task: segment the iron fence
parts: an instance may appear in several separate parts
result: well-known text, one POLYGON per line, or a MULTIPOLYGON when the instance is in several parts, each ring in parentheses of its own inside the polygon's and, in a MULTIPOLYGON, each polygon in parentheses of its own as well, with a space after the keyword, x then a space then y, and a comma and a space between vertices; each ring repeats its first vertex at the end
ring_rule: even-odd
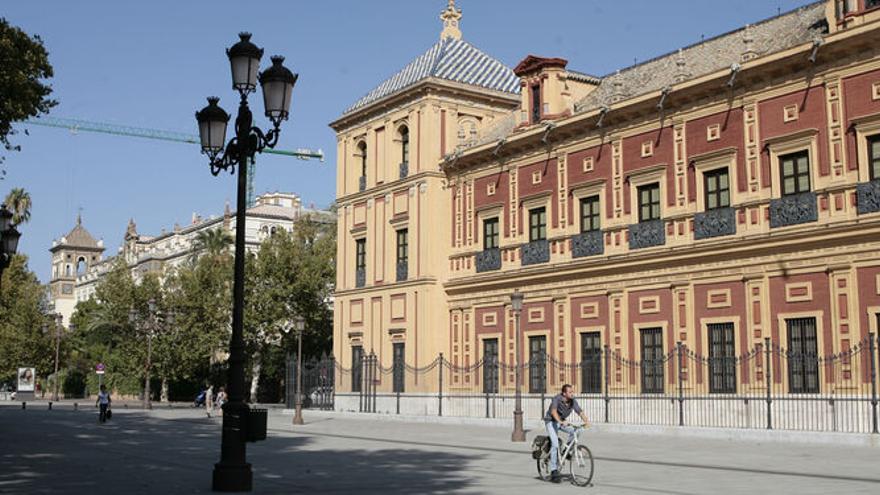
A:
MULTIPOLYGON (((877 366, 880 359, 873 333, 859 342, 836 353, 818 354, 783 348, 768 339, 738 355, 732 354, 732 343, 725 352, 723 341, 710 346, 706 354, 677 342, 670 351, 651 353, 650 358, 626 356, 606 346, 574 363, 564 362, 545 354, 519 365, 522 385, 522 408, 526 418, 540 419, 554 396, 565 382, 574 385, 578 401, 593 422, 647 425, 729 428, 753 428, 878 434, 877 366)), ((330 386, 331 406, 339 410, 394 414, 502 418, 511 418, 515 404, 515 374, 517 366, 493 359, 466 364, 448 360, 441 354, 425 366, 414 367, 397 360, 388 368, 374 352, 364 353, 353 368, 345 368, 331 358, 313 369, 335 369, 334 378, 319 386, 330 386)))

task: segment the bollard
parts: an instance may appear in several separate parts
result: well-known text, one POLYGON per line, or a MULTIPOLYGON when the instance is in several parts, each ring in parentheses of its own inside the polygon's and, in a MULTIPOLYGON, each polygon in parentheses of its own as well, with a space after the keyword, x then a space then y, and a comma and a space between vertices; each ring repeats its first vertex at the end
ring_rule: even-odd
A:
POLYGON ((53 405, 51 401, 49 401, 48 404, 48 410, 52 410, 52 407, 53 405))
POLYGON ((73 406, 75 411, 79 410, 78 409, 78 403, 74 403, 73 406))
POLYGON ((22 402, 22 410, 25 410, 26 408, 26 402, 22 402))

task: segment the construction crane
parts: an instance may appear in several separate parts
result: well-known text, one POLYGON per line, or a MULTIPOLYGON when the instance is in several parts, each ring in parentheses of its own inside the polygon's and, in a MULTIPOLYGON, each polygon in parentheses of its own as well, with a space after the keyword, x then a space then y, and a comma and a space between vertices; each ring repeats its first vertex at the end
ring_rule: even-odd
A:
MULTIPOLYGON (((33 118, 23 122, 26 124, 67 129, 74 133, 81 131, 177 142, 192 144, 200 144, 198 136, 178 132, 138 127, 77 119, 44 116, 37 119, 33 118)), ((266 153, 289 156, 302 160, 317 159, 324 162, 324 153, 320 148, 316 151, 309 149, 299 148, 294 151, 270 149, 262 151, 266 153)), ((255 199, 254 195, 253 180, 255 173, 255 164, 253 160, 248 163, 247 206, 252 207, 255 199)))

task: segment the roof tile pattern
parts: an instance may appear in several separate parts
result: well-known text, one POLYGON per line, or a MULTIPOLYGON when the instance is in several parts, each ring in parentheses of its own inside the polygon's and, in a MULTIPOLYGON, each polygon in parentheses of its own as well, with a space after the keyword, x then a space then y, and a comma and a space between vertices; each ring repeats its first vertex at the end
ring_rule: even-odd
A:
POLYGON ((520 90, 520 81, 510 68, 463 40, 445 37, 394 75, 386 80, 346 110, 347 114, 394 94, 425 79, 432 77, 481 87, 486 89, 518 94, 520 90))

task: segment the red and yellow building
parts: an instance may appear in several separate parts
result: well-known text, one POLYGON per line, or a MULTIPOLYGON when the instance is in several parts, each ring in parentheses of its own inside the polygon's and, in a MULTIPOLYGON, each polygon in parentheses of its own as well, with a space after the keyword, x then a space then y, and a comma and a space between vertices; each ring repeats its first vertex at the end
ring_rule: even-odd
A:
MULTIPOLYGON (((522 362, 543 353, 562 363, 575 363, 604 348, 634 361, 671 352, 680 343, 696 355, 733 358, 764 344, 821 356, 844 352, 877 332, 880 300, 880 1, 821 1, 598 78, 568 69, 567 60, 528 56, 512 71, 460 39, 460 12, 451 3, 442 16, 446 27, 438 45, 372 92, 331 125, 338 133, 339 262, 333 349, 343 367, 351 367, 359 356, 374 351, 382 367, 401 362, 417 367, 428 365, 441 353, 452 366, 466 367, 485 359, 516 363, 517 341, 522 362), (516 289, 525 295, 518 340, 509 295, 516 289)), ((802 368, 797 387, 828 387, 832 378, 802 368)), ((453 376, 450 391, 483 388, 472 375, 453 376)), ((741 373, 734 392, 760 386, 760 376, 741 373)), ((435 383, 379 384, 380 389, 430 390, 435 383)), ((560 373, 547 377, 550 390, 578 376, 560 373)), ((498 389, 510 390, 513 373, 500 373, 498 389)), ((611 374, 611 387, 628 381, 626 374, 611 374)), ((776 377, 786 387, 796 379, 789 374, 776 377)), ((351 390, 343 378, 340 391, 351 390)))

